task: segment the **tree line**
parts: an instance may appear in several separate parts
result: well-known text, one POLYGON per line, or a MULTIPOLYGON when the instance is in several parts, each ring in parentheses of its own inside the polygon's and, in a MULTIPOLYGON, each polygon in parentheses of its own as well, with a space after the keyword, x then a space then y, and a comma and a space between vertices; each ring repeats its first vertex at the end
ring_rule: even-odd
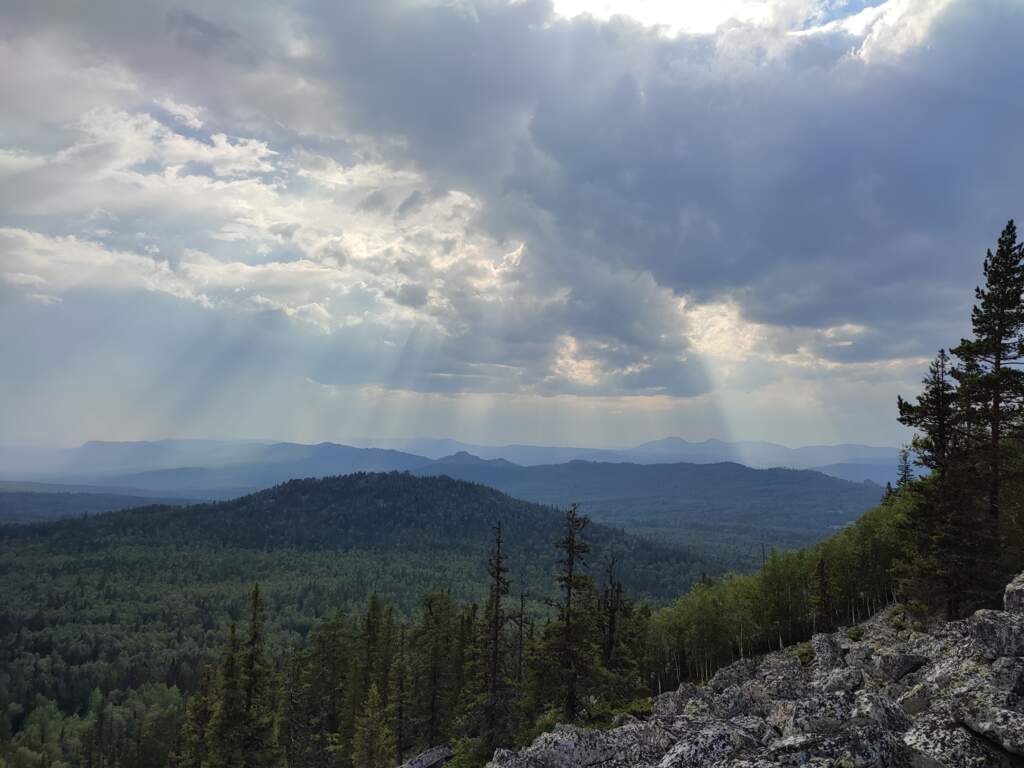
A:
POLYGON ((282 765, 306 768, 388 768, 422 749, 444 743, 456 744, 457 764, 480 765, 499 747, 520 744, 553 723, 562 721, 609 722, 616 713, 643 707, 651 688, 643 667, 652 610, 626 599, 613 559, 604 564, 604 582, 599 588, 587 571, 590 547, 583 535, 589 521, 574 506, 565 511, 563 536, 558 541, 557 598, 550 600, 550 615, 541 625, 526 608, 526 593, 514 594, 502 526, 496 524, 487 563, 488 593, 483 605, 458 603, 444 591, 424 594, 414 619, 405 620, 375 595, 360 615, 332 615, 313 629, 304 648, 274 666, 266 650, 264 605, 258 586, 252 591, 249 622, 243 638, 232 624, 220 663, 207 675, 200 691, 189 700, 174 761, 180 768, 259 768, 282 765))

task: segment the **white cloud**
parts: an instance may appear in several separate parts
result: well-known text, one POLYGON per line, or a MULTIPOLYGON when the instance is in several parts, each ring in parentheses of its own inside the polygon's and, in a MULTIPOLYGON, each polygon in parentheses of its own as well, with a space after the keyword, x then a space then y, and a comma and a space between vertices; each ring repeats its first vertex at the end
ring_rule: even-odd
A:
POLYGON ((181 104, 168 97, 155 100, 156 104, 161 107, 174 117, 176 121, 190 128, 198 130, 203 127, 203 122, 201 118, 202 110, 201 108, 185 104, 181 104))
MULTIPOLYGON (((213 323, 247 323, 314 350, 292 373, 339 385, 411 391, 559 397, 584 394, 612 407, 622 395, 645 394, 654 429, 668 409, 719 397, 748 420, 796 391, 809 402, 825 402, 826 386, 848 386, 855 410, 871 400, 858 382, 871 381, 890 398, 930 347, 957 330, 937 307, 958 307, 977 270, 964 255, 1004 218, 1019 176, 1005 159, 1017 140, 1014 102, 1000 121, 980 118, 1002 79, 1016 83, 1015 59, 990 41, 1011 25, 992 23, 972 0, 890 0, 873 7, 833 0, 557 4, 563 14, 634 12, 642 24, 556 18, 542 2, 420 3, 391 2, 225 8, 206 20, 206 9, 140 4, 130 14, 101 0, 86 9, 11 8, 0 47, 1 290, 36 302, 27 312, 71 313, 83 295, 143 293, 174 328, 176 319, 199 311, 213 323), (667 24, 678 36, 651 30, 649 24, 667 24)), ((998 0, 977 0, 1018 20, 998 0)))
POLYGON ((97 243, 82 240, 74 236, 54 237, 21 229, 0 227, 0 250, 6 274, 14 274, 16 278, 8 281, 18 285, 44 289, 50 293, 57 294, 88 287, 118 290, 138 289, 163 292, 179 298, 204 302, 205 298, 177 275, 168 263, 137 253, 109 250, 97 243))

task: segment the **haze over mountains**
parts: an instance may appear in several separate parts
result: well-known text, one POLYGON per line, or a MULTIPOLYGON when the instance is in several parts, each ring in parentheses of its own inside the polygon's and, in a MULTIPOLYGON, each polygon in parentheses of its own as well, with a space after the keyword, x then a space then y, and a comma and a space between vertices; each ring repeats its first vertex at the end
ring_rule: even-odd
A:
POLYGON ((854 520, 880 500, 882 488, 871 483, 849 481, 806 469, 758 469, 735 462, 739 455, 753 457, 750 463, 802 466, 829 459, 846 460, 851 467, 870 467, 893 450, 860 446, 828 446, 791 449, 766 443, 689 442, 674 438, 619 451, 528 446, 477 446, 448 441, 410 440, 408 447, 425 451, 417 454, 388 447, 358 447, 328 443, 309 445, 282 442, 177 440, 146 442, 91 442, 74 449, 25 453, 9 450, 0 457, 1 520, 20 521, 86 514, 141 505, 149 497, 159 497, 164 504, 231 499, 297 478, 344 475, 356 472, 407 472, 424 477, 445 475, 491 487, 526 501, 562 507, 577 501, 592 518, 642 535, 698 546, 708 558, 732 564, 750 564, 760 557, 762 544, 785 549, 812 544, 854 520))
POLYGON ((373 440, 361 442, 364 446, 399 450, 437 459, 460 452, 466 452, 484 459, 503 459, 525 466, 560 463, 577 460, 647 464, 664 463, 703 463, 734 462, 755 468, 784 467, 806 469, 819 469, 827 474, 829 466, 862 467, 862 476, 856 477, 834 473, 847 479, 877 479, 871 475, 884 477, 883 483, 891 478, 898 455, 897 448, 850 444, 805 446, 794 448, 764 441, 745 441, 729 442, 715 439, 693 442, 677 437, 670 437, 623 449, 606 449, 542 446, 515 444, 497 446, 465 443, 450 439, 373 440))
POLYGON ((646 464, 735 462, 753 468, 813 469, 852 481, 871 480, 881 485, 894 477, 898 449, 854 444, 789 447, 768 442, 708 440, 696 443, 672 436, 626 449, 603 449, 512 444, 500 446, 470 444, 451 439, 365 440, 359 447, 328 442, 312 445, 275 441, 169 440, 128 442, 91 441, 72 449, 0 448, 0 479, 39 479, 63 482, 87 482, 163 491, 176 489, 161 471, 201 470, 182 475, 189 489, 211 490, 249 490, 293 477, 361 471, 411 470, 463 453, 486 460, 502 460, 525 467, 578 461, 646 464), (266 470, 274 479, 269 483, 261 481, 255 465, 275 465, 274 470, 266 470), (202 489, 203 480, 214 483, 202 489))

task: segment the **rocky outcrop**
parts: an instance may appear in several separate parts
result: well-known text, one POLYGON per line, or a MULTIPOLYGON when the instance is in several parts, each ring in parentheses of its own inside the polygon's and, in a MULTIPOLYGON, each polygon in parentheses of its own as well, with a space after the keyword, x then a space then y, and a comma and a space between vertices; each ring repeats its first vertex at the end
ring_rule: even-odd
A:
POLYGON ((765 768, 808 766, 823 768, 963 768, 1024 766, 1024 573, 1006 588, 1003 611, 983 610, 963 621, 938 625, 925 632, 914 628, 898 608, 884 611, 852 633, 816 634, 810 643, 814 659, 805 651, 802 661, 793 651, 775 652, 755 660, 745 659, 721 670, 704 686, 686 684, 655 699, 650 719, 633 720, 605 732, 560 726, 521 751, 498 750, 489 766, 495 768, 765 768))
POLYGON ((441 768, 454 755, 451 746, 443 745, 426 750, 402 765, 400 768, 441 768))
POLYGON ((1014 613, 1024 613, 1024 572, 1009 583, 1005 589, 1004 594, 1004 611, 1014 613))

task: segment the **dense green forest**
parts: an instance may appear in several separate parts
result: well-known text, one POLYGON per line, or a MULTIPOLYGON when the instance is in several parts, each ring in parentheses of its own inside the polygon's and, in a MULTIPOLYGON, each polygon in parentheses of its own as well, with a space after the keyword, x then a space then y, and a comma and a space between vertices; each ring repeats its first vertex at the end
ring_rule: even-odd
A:
MULTIPOLYGON (((451 463, 442 469, 451 476, 497 488, 517 498, 561 506, 576 502, 593 520, 662 541, 684 542, 688 547, 727 567, 747 570, 761 562, 763 543, 780 549, 811 546, 856 519, 880 501, 883 488, 870 483, 854 483, 808 470, 756 469, 729 462, 710 464, 644 464, 573 461, 564 464, 523 467, 501 462, 451 463)), ((415 469, 415 474, 436 474, 438 467, 415 469)))
MULTIPOLYGON (((752 469, 735 463, 697 464, 678 463, 653 465, 575 461, 559 465, 519 466, 503 461, 483 461, 467 455, 416 466, 411 473, 422 476, 444 475, 496 488, 518 499, 559 506, 575 503, 595 522, 613 525, 655 540, 678 542, 710 562, 707 570, 716 570, 715 565, 746 570, 760 564, 762 544, 784 549, 811 546, 855 519, 879 502, 883 488, 869 483, 853 483, 813 471, 784 469, 752 469)), ((115 497, 104 500, 84 494, 22 493, 6 497, 0 482, 0 521, 56 518, 167 501, 137 499, 133 505, 115 497)), ((346 474, 351 472, 324 472, 332 461, 343 464, 359 455, 363 463, 373 464, 381 452, 357 453, 364 449, 336 450, 337 446, 318 446, 306 464, 273 463, 278 478, 346 474), (308 473, 287 475, 289 467, 308 473)), ((264 458, 292 456, 291 446, 263 446, 264 458)), ((407 465, 416 457, 387 451, 385 456, 407 465)), ((202 473, 206 469, 186 469, 179 472, 202 473)), ((221 466, 216 472, 234 471, 221 466)))
POLYGON ((997 601, 1001 585, 1024 566, 1022 515, 1024 388, 1024 254, 1011 221, 984 262, 985 285, 977 289, 971 337, 938 354, 916 399, 899 401, 899 419, 917 432, 911 447, 924 476, 918 477, 905 453, 898 482, 879 505, 829 539, 806 550, 769 553, 758 574, 713 576, 685 573, 685 557, 590 523, 572 506, 562 516, 475 485, 394 474, 295 482, 234 502, 179 510, 157 507, 43 525, 6 527, 0 534, 3 591, 0 753, 8 766, 312 766, 381 768, 434 743, 454 743, 457 766, 481 765, 496 746, 520 744, 557 722, 608 723, 620 712, 643 712, 651 696, 687 680, 702 680, 737 658, 799 643, 817 631, 853 624, 897 600, 907 623, 961 615, 997 601), (663 595, 674 578, 697 582, 673 603, 659 606, 637 597, 663 595), (388 576, 375 581, 367 577, 375 564, 388 576), (429 511, 430 526, 409 524, 429 511))
POLYGON ((117 494, 85 492, 60 492, 12 491, 0 490, 0 524, 8 522, 32 522, 49 520, 72 516, 88 515, 131 508, 154 503, 171 504, 183 504, 183 500, 159 499, 117 494))

